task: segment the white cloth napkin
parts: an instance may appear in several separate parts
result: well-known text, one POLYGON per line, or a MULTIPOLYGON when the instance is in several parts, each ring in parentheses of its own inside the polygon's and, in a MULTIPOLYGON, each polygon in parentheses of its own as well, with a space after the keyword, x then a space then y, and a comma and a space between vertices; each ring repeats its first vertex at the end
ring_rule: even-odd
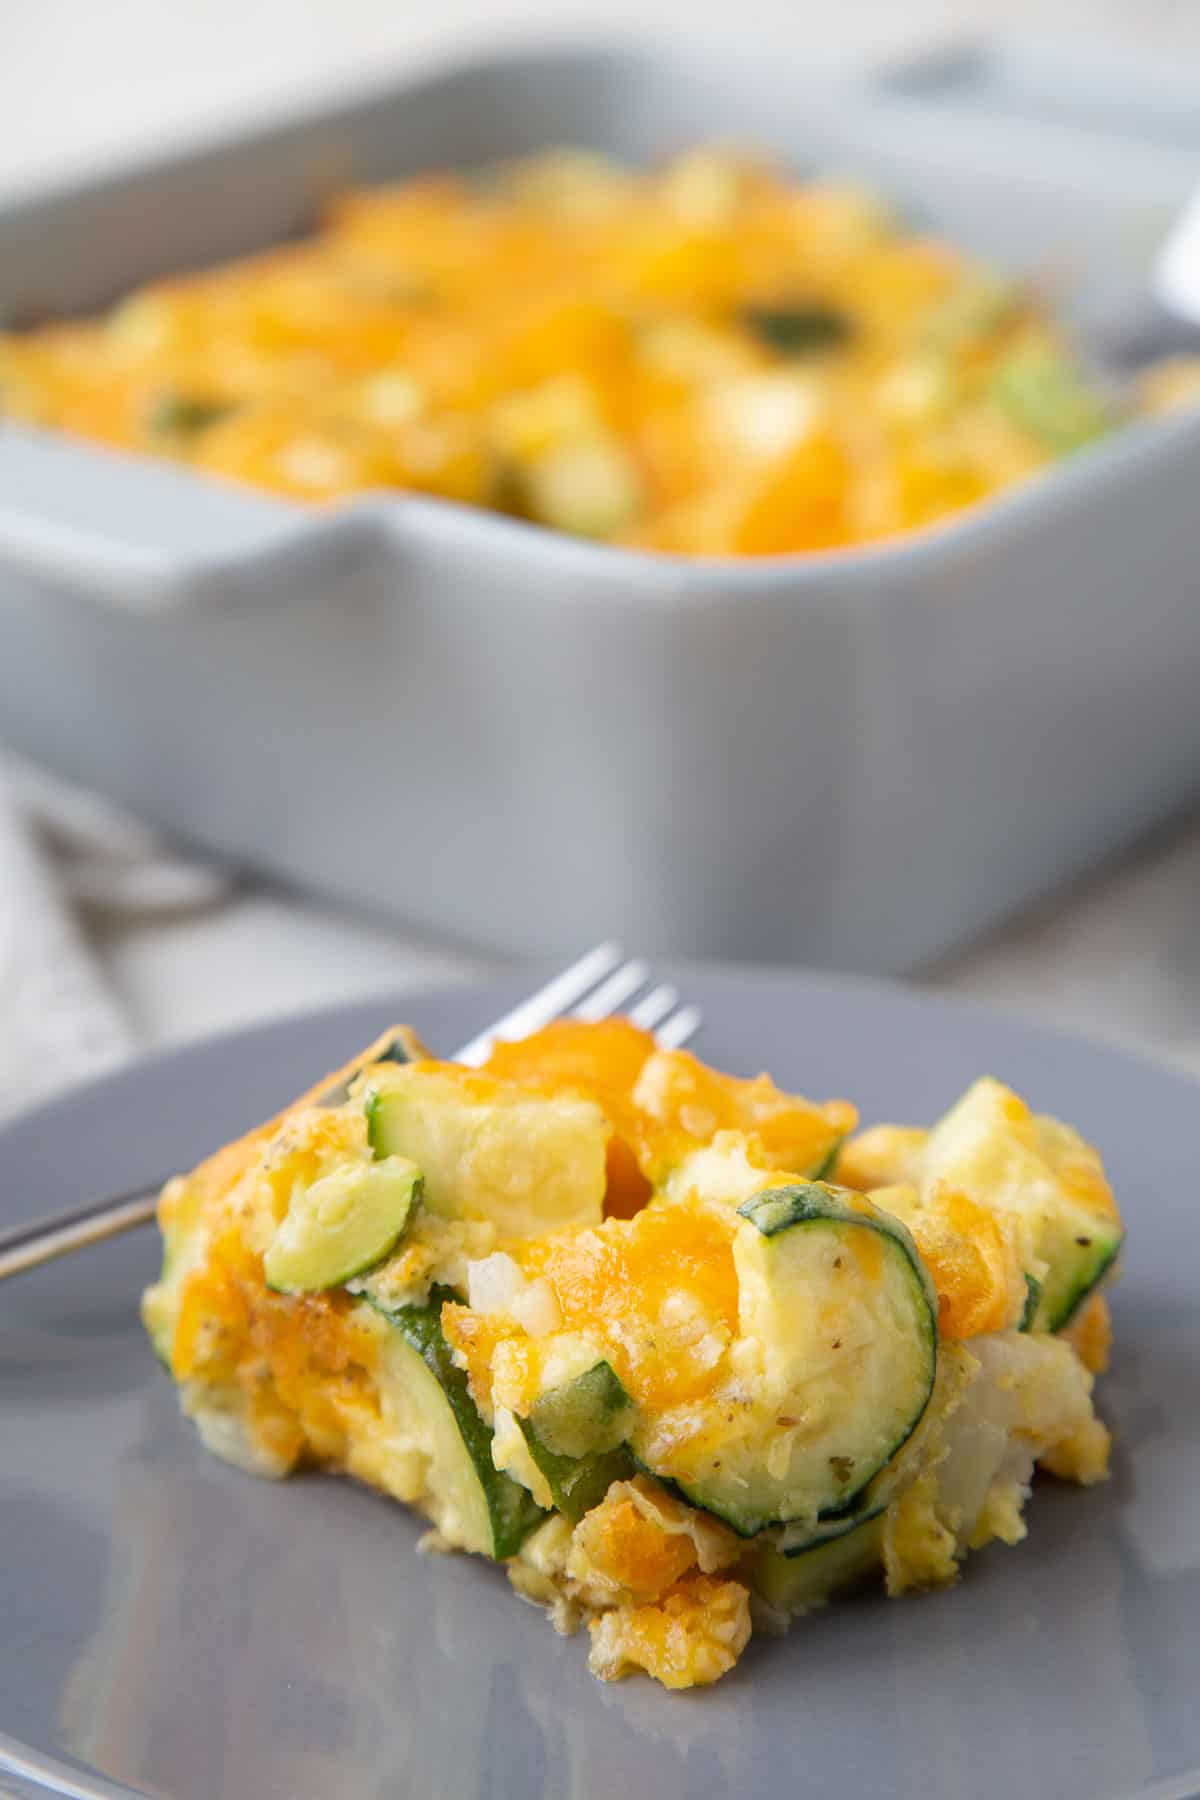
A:
POLYGON ((231 882, 225 872, 178 856, 154 833, 107 802, 4 751, 0 753, 0 1118, 113 1066, 136 1052, 135 1034, 89 950, 84 922, 90 907, 145 917, 214 905, 226 896, 231 882))

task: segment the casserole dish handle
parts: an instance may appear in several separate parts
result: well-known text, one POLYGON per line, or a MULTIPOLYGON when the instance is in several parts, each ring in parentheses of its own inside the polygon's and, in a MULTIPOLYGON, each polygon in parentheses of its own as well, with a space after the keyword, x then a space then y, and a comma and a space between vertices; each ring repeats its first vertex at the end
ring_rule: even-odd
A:
POLYGON ((374 548, 383 530, 378 507, 368 498, 337 511, 304 507, 247 489, 199 479, 189 470, 0 423, 0 594, 5 576, 41 581, 122 608, 150 612, 262 592, 265 586, 286 594, 291 573, 303 569, 306 581, 344 574, 348 561, 374 548))

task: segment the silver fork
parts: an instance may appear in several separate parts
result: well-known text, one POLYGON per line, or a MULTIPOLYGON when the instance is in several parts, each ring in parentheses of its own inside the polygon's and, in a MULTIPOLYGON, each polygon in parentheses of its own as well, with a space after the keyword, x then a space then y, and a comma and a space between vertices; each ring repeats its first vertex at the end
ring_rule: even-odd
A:
MULTIPOLYGON (((677 1048, 690 1040, 703 1020, 699 1007, 681 1003, 677 989, 666 983, 653 983, 649 964, 639 959, 625 959, 618 943, 605 942, 592 949, 464 1045, 453 1060, 476 1067, 484 1063, 496 1042, 517 1040, 566 1015, 594 1023, 622 1012, 636 1024, 653 1033, 661 1048, 677 1048)), ((154 1218, 161 1182, 75 1210, 0 1233, 0 1280, 150 1222, 154 1218)))

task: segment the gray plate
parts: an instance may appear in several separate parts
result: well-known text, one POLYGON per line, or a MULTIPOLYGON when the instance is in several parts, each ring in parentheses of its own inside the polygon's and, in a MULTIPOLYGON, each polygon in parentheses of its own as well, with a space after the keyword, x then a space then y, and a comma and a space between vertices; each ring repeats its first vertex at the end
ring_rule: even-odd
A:
MULTIPOLYGON (((1101 1403, 1118 1436, 1113 1480, 1093 1493, 1042 1483, 1031 1504, 1026 1545, 979 1554, 958 1589, 894 1604, 866 1597, 799 1624, 786 1642, 755 1641, 736 1673, 710 1692, 671 1697, 643 1679, 605 1688, 587 1674, 583 1641, 562 1641, 481 1562, 415 1556, 418 1520, 359 1489, 314 1475, 273 1487, 205 1456, 140 1336, 134 1303, 157 1258, 149 1233, 13 1283, 0 1292, 0 1729, 0 1792, 210 1800, 325 1800, 425 1794, 437 1800, 666 1800, 880 1794, 935 1800, 1195 1795, 1200 1789, 1200 1318, 1196 1304, 1196 1086, 1145 1063, 958 1004, 833 977, 706 969, 682 977, 707 1011, 701 1051, 736 1071, 768 1066, 783 1082, 817 1094, 849 1093, 868 1118, 929 1119, 984 1069, 1010 1081, 1099 1140, 1127 1214, 1131 1243, 1115 1306, 1118 1352, 1101 1403)), ((520 984, 345 1008, 232 1036, 152 1060, 19 1122, 0 1135, 4 1217, 67 1205, 184 1164, 267 1113, 401 1014, 446 1048, 481 1026, 520 984)))

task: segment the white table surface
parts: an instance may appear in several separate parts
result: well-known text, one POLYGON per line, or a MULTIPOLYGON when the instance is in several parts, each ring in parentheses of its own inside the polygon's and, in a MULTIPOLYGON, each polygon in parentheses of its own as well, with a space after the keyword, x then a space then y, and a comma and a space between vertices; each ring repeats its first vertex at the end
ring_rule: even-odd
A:
MULTIPOLYGON (((1200 7, 1175 0, 1004 0, 864 0, 836 10, 812 0, 761 0, 734 10, 696 7, 695 0, 660 0, 650 14, 642 0, 443 0, 429 8, 388 0, 0 0, 0 198, 35 190, 76 174, 287 110, 299 100, 399 73, 481 44, 565 36, 592 38, 642 30, 650 16, 656 35, 725 40, 807 60, 889 56, 981 31, 1102 38, 1181 55, 1200 55, 1200 7)), ((1200 820, 1162 837, 986 943, 918 977, 925 982, 1138 1046, 1200 1070, 1200 820)), ((421 942, 263 887, 245 886, 221 909, 149 925, 92 917, 88 934, 141 1042, 155 1045, 323 1002, 481 974, 496 965, 451 948, 421 942)))

